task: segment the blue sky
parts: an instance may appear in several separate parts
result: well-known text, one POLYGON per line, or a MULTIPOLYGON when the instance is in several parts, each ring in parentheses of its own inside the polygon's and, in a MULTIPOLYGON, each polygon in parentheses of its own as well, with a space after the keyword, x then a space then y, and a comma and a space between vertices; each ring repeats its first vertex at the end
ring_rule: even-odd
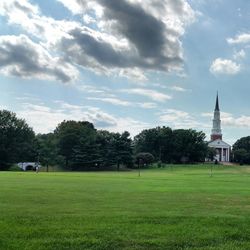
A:
POLYGON ((250 100, 248 96, 250 91, 249 79, 250 75, 250 2, 243 0, 236 1, 216 0, 142 0, 81 0, 1 0, 0 5, 0 108, 16 112, 19 117, 24 118, 37 133, 52 132, 62 120, 87 120, 94 123, 97 128, 120 132, 127 130, 134 136, 144 129, 159 126, 169 126, 173 128, 191 128, 204 131, 209 136, 212 123, 212 116, 217 89, 219 94, 221 112, 223 139, 231 144, 241 137, 249 135, 250 127, 250 100))

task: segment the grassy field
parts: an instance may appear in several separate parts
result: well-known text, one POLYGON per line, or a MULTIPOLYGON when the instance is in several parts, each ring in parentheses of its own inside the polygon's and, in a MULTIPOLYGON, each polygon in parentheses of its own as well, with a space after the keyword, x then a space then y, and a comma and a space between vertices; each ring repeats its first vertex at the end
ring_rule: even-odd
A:
POLYGON ((175 167, 171 168, 143 170, 139 178, 137 171, 121 172, 106 172, 70 173, 56 172, 52 173, 16 172, 0 172, 0 249, 37 249, 108 249, 172 249, 250 249, 250 167, 243 166, 231 167, 219 166, 215 168, 211 178, 209 167, 205 165, 175 167))

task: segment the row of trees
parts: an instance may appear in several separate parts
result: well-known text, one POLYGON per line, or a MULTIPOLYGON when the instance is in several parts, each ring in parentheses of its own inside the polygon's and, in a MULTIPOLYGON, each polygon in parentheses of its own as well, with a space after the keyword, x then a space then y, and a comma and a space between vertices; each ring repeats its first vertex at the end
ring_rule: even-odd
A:
POLYGON ((27 124, 24 119, 18 119, 14 113, 4 110, 0 111, 0 170, 8 169, 13 164, 19 162, 26 162, 39 161, 43 165, 47 166, 52 165, 59 165, 67 169, 74 170, 79 170, 93 168, 106 168, 112 166, 116 166, 118 170, 122 164, 130 167, 133 165, 133 160, 132 141, 128 132, 118 133, 113 133, 101 130, 96 130, 91 122, 83 121, 64 121, 58 125, 53 133, 35 135, 34 131, 27 124))
MULTIPOLYGON (((92 123, 85 121, 62 121, 56 128, 53 133, 36 135, 31 127, 22 119, 17 118, 15 114, 3 109, 0 113, 0 170, 7 169, 13 164, 18 162, 33 161, 40 161, 44 166, 57 165, 71 170, 94 169, 103 169, 111 167, 115 167, 119 170, 121 164, 131 168, 136 164, 140 164, 147 165, 153 162, 158 162, 159 166, 163 163, 172 163, 199 162, 204 161, 205 157, 213 157, 213 152, 209 149, 205 140, 205 134, 191 129, 178 129, 174 130, 168 127, 160 127, 144 130, 140 133, 132 140, 128 132, 116 133, 95 129, 92 123)), ((233 151, 236 161, 246 163, 250 163, 250 137, 246 137, 241 139, 234 144, 233 151)))
POLYGON ((143 152, 151 152, 157 161, 165 163, 195 162, 199 162, 204 161, 208 149, 207 144, 205 141, 205 134, 191 129, 179 129, 173 130, 168 127, 159 127, 155 128, 144 130, 134 138, 135 151, 136 153, 143 152))

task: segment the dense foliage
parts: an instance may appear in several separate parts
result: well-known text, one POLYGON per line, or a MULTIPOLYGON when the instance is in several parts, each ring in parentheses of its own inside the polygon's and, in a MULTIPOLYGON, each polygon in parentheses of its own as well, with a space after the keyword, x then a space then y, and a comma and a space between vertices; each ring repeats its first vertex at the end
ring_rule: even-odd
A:
POLYGON ((17 118, 15 114, 6 110, 0 110, 0 170, 8 168, 11 164, 16 163, 22 161, 30 161, 36 159, 36 153, 33 146, 34 146, 35 135, 32 129, 28 126, 26 122, 22 119, 17 118))
POLYGON ((55 136, 57 141, 58 153, 65 158, 65 167, 72 170, 92 169, 109 167, 115 165, 119 171, 119 169, 121 164, 129 166, 133 163, 132 158, 132 141, 128 132, 121 133, 111 133, 107 131, 98 131, 94 128, 93 124, 85 121, 64 121, 59 124, 55 131, 55 136))
POLYGON ((54 133, 51 133, 47 134, 38 134, 36 137, 35 148, 37 152, 39 162, 44 166, 46 166, 48 172, 48 169, 49 165, 52 166, 57 164, 60 163, 60 159, 62 160, 58 154, 57 144, 56 143, 55 135, 54 133))
POLYGON ((243 164, 243 163, 248 164, 250 164, 250 136, 246 136, 248 137, 243 137, 236 141, 234 145, 233 146, 233 153, 234 161, 243 164))
POLYGON ((96 131, 94 127, 91 123, 84 121, 78 121, 80 122, 72 121, 64 121, 58 125, 55 131, 55 134, 57 142, 58 149, 58 153, 64 157, 65 161, 65 167, 67 168, 76 169, 80 165, 84 165, 92 164, 93 159, 96 151, 95 149, 96 131))
POLYGON ((136 153, 145 152, 149 152, 159 161, 166 163, 194 162, 204 161, 208 149, 207 145, 204 140, 206 135, 202 132, 198 132, 189 128, 188 130, 182 129, 173 130, 168 127, 158 127, 151 129, 144 130, 139 134, 134 139, 136 153))
POLYGON ((47 166, 58 165, 69 170, 104 169, 116 167, 118 171, 121 166, 131 167, 135 165, 141 164, 141 167, 146 167, 153 162, 158 162, 160 167, 161 163, 175 163, 198 162, 204 161, 208 153, 208 147, 204 140, 206 134, 190 129, 179 129, 173 130, 168 127, 160 127, 144 130, 140 133, 132 140, 128 132, 116 133, 96 129, 93 124, 87 121, 63 121, 56 127, 53 133, 35 135, 32 129, 28 126, 24 120, 17 118, 15 114, 8 111, 0 111, 0 165, 1 169, 5 169, 14 163, 26 161, 40 161, 42 165, 47 166))

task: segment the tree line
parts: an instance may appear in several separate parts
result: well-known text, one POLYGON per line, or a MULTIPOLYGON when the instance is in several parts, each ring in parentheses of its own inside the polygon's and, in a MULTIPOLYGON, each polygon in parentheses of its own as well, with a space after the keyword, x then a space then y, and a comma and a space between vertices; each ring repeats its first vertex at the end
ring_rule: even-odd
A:
MULTIPOLYGON (((6 170, 12 165, 19 162, 35 162, 39 161, 43 166, 53 166, 58 165, 64 169, 73 170, 92 170, 114 168, 120 169, 121 165, 131 168, 136 167, 140 163, 142 167, 157 161, 158 167, 163 163, 180 163, 203 162, 205 158, 212 154, 210 149, 209 149, 203 132, 190 129, 172 129, 168 127, 158 127, 144 130, 135 136, 133 140, 130 136, 129 132, 117 133, 96 129, 93 124, 87 121, 62 121, 55 129, 52 133, 44 134, 35 134, 32 128, 28 125, 24 119, 18 119, 15 113, 5 110, 0 110, 0 170, 6 170)), ((249 148, 242 151, 241 144, 237 142, 235 145, 235 155, 237 161, 242 161, 241 157, 244 155, 244 164, 250 159, 250 136, 248 140, 249 148)))

